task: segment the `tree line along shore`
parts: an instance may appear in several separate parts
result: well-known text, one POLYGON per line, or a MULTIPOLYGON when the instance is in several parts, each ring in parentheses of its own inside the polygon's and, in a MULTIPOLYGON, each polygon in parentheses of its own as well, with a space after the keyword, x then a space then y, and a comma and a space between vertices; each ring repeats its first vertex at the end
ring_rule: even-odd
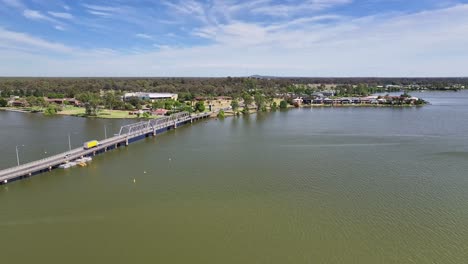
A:
POLYGON ((144 79, 124 78, 40 78, 0 78, 0 105, 3 109, 36 112, 41 112, 47 115, 61 114, 88 117, 117 118, 152 118, 181 111, 195 112, 212 111, 219 111, 221 115, 233 115, 246 114, 257 111, 268 111, 290 107, 319 106, 401 106, 424 105, 425 101, 408 95, 405 91, 428 89, 427 87, 456 87, 464 90, 464 80, 454 79, 434 81, 432 84, 425 79, 418 80, 420 84, 393 84, 377 85, 365 82, 354 84, 354 78, 343 84, 318 83, 314 80, 299 79, 267 78, 250 77, 245 78, 148 78, 144 79), (177 99, 150 100, 138 97, 124 98, 125 93, 135 91, 148 93, 161 92, 178 94, 177 99), (370 96, 375 93, 384 93, 404 90, 402 96, 370 96), (438 83, 444 81, 442 86, 438 83))

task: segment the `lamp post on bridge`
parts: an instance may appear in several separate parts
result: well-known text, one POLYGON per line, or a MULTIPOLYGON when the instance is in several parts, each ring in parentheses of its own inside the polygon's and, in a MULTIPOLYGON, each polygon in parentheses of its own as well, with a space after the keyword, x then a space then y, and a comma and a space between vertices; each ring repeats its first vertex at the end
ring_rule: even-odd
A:
POLYGON ((68 133, 68 137, 69 151, 71 151, 71 138, 70 133, 68 133))
POLYGON ((108 125, 110 124, 104 124, 104 129, 105 139, 107 139, 107 128, 108 126, 112 128, 112 124, 108 125))
POLYGON ((19 166, 20 165, 19 154, 18 148, 19 146, 23 147, 26 145, 16 145, 15 149, 16 149, 17 164, 19 166))
POLYGON ((73 150, 72 149, 71 144, 71 134, 79 134, 76 132, 68 132, 68 141, 69 151, 73 150))

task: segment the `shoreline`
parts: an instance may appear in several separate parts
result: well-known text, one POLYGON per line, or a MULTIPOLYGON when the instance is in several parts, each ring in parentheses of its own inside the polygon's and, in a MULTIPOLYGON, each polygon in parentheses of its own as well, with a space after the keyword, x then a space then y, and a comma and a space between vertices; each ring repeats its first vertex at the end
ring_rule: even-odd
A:
MULTIPOLYGON (((418 107, 422 107, 428 105, 428 103, 421 105, 414 105, 408 104, 398 105, 376 104, 309 104, 297 106, 288 105, 288 107, 284 109, 277 108, 275 111, 268 107, 266 112, 272 112, 280 110, 296 109, 303 108, 399 108, 418 107)), ((147 120, 160 118, 165 116, 151 116, 150 118, 146 118, 134 116, 116 116, 109 113, 96 116, 87 116, 82 114, 68 113, 63 113, 59 112, 54 116, 67 116, 83 118, 111 119, 142 119, 147 120)), ((0 108, 0 111, 5 111, 12 112, 23 113, 44 114, 41 112, 35 112, 35 111, 16 108, 8 107, 0 108)), ((237 114, 231 110, 224 110, 225 117, 238 116, 245 115, 241 107, 237 112, 240 114, 237 114)), ((251 107, 248 114, 252 114, 260 112, 263 112, 251 107)), ((217 114, 213 113, 210 117, 218 118, 217 114)), ((104 110, 107 111, 117 111, 115 110, 104 110)))

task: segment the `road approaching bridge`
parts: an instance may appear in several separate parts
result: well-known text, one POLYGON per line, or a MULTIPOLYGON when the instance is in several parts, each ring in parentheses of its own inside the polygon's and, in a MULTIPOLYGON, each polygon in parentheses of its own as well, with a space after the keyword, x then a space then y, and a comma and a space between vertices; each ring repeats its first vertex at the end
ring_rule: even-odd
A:
POLYGON ((100 141, 98 146, 88 149, 81 147, 39 160, 27 163, 11 168, 0 170, 0 185, 17 180, 22 179, 45 172, 51 171, 60 165, 83 157, 92 156, 103 153, 121 146, 127 146, 133 142, 151 135, 153 136, 178 127, 185 124, 191 123, 197 120, 210 117, 211 113, 191 114, 187 112, 182 112, 161 118, 153 119, 132 124, 121 127, 119 134, 107 139, 100 141))

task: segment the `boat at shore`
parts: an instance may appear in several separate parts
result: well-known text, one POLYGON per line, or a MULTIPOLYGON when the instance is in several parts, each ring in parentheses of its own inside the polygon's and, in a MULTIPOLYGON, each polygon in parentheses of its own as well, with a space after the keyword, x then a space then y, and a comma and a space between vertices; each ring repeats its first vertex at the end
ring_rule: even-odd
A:
POLYGON ((73 162, 69 162, 59 165, 59 168, 63 169, 67 169, 73 167, 77 165, 77 163, 72 161, 73 162))
POLYGON ((77 159, 73 162, 80 163, 84 163, 91 162, 92 160, 92 158, 90 157, 83 157, 78 159, 77 159))

